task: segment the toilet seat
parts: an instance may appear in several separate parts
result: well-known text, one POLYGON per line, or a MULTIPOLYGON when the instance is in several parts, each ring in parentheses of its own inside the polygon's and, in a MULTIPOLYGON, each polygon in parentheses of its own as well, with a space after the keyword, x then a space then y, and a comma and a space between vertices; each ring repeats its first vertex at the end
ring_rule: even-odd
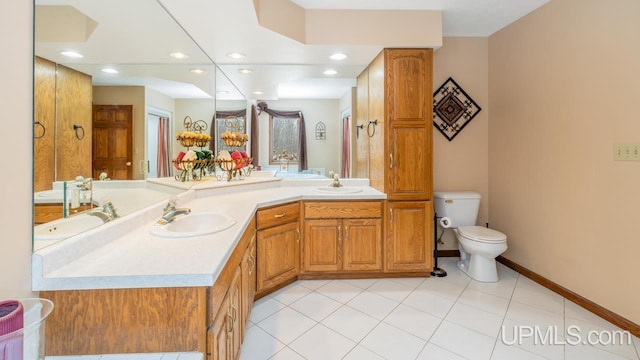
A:
POLYGON ((498 231, 484 227, 478 226, 463 226, 458 228, 458 232, 464 237, 471 241, 476 241, 476 242, 493 244, 502 243, 506 241, 506 235, 498 231))

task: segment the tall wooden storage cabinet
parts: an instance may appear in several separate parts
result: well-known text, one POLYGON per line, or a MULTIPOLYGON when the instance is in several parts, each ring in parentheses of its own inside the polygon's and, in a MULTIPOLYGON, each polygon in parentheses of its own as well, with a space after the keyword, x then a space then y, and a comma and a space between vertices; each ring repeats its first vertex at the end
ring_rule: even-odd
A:
POLYGON ((385 254, 385 272, 428 272, 432 267, 432 135, 432 49, 384 49, 358 78, 357 98, 358 115, 355 126, 363 125, 357 145, 357 174, 367 174, 373 187, 387 194, 384 250, 385 254), (366 163, 366 172, 359 167, 366 163))

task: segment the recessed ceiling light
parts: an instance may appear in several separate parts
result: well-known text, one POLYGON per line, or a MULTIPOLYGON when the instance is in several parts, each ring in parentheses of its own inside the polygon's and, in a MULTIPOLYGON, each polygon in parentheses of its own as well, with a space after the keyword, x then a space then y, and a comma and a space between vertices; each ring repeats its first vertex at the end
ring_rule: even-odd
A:
POLYGON ((241 59, 245 58, 245 54, 240 53, 236 52, 230 52, 232 53, 227 53, 226 56, 233 59, 241 59))
POLYGON ((252 93, 255 95, 260 95, 264 94, 264 92, 260 91, 253 91, 252 93))
POLYGON ((188 58, 188 55, 185 54, 180 52, 173 52, 168 55, 176 59, 184 59, 188 58))
POLYGON ((83 58, 83 55, 75 51, 71 50, 64 50, 59 52, 61 54, 68 57, 75 58, 83 58))
POLYGON ((347 58, 347 55, 342 53, 335 53, 330 56, 331 61, 332 60, 343 60, 347 58))
POLYGON ((104 68, 100 70, 102 71, 102 72, 110 74, 115 74, 119 73, 119 71, 115 69, 111 68, 104 68))
POLYGON ((336 75, 337 73, 338 72, 334 69, 328 69, 323 72, 324 75, 336 75))
POLYGON ((191 71, 190 72, 197 74, 202 74, 207 73, 207 71, 203 69, 197 68, 193 68, 189 70, 191 71))
POLYGON ((223 90, 219 90, 215 92, 218 94, 223 95, 230 93, 228 92, 230 91, 223 90))
POLYGON ((251 69, 245 68, 242 68, 238 69, 238 71, 239 72, 243 74, 249 74, 253 73, 253 70, 251 69))

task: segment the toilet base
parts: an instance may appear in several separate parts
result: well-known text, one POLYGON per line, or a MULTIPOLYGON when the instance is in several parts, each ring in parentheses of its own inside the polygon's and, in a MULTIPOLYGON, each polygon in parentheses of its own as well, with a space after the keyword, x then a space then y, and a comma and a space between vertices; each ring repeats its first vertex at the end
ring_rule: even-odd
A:
POLYGON ((457 267, 473 279, 482 282, 498 282, 497 266, 495 260, 496 259, 490 259, 475 255, 471 255, 467 254, 466 259, 457 262, 457 267))

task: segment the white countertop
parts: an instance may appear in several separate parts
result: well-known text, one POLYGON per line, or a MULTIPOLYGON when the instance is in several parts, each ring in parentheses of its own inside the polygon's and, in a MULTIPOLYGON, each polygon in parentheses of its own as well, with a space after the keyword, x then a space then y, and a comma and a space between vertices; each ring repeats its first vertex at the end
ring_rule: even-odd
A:
POLYGON ((223 182, 203 182, 191 185, 191 189, 179 195, 178 207, 189 207, 193 214, 201 212, 221 212, 237 220, 232 227, 221 232, 204 236, 185 238, 163 238, 152 235, 149 231, 162 212, 163 202, 135 212, 126 217, 78 235, 34 253, 32 264, 32 290, 62 290, 159 287, 211 286, 216 280, 256 210, 261 207, 301 200, 350 200, 385 199, 386 195, 368 186, 368 179, 342 179, 343 185, 361 188, 362 192, 343 194, 320 193, 316 189, 320 186, 327 186, 330 180, 289 180, 255 177, 241 181, 223 182))

